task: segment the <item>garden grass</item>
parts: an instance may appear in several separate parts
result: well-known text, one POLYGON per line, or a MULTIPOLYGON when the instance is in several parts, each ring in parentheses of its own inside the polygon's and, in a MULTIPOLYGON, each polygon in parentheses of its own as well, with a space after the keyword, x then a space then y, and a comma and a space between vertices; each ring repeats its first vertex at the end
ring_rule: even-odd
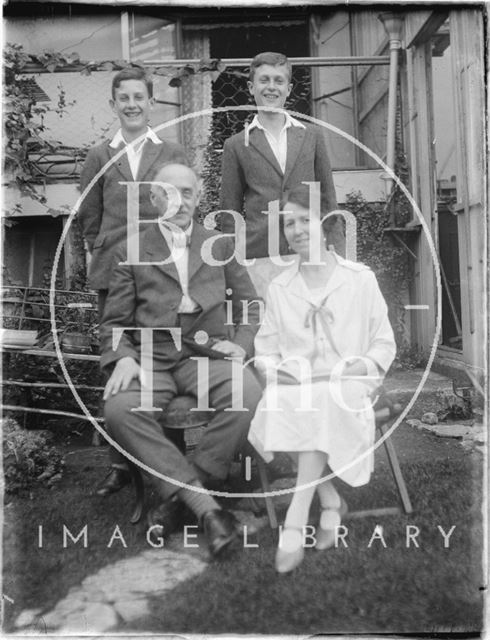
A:
MULTIPOLYGON (((153 633, 207 633, 297 634, 344 633, 477 633, 482 627, 482 592, 481 455, 458 448, 454 455, 443 447, 441 456, 401 462, 414 507, 414 514, 347 520, 349 546, 321 552, 309 549, 301 566, 291 575, 277 575, 273 567, 276 538, 269 528, 261 529, 252 541, 260 546, 240 550, 231 562, 211 563, 200 575, 179 584, 163 598, 150 599, 150 615, 131 624, 131 630, 153 633), (419 548, 406 548, 406 525, 419 526, 419 548), (376 539, 367 547, 376 525, 382 525, 386 548, 376 539), (456 525, 447 549, 437 526, 447 531, 456 525)), ((85 578, 104 566, 148 549, 143 525, 131 526, 129 522, 133 494, 128 488, 107 500, 88 495, 101 476, 101 451, 95 448, 92 453, 76 454, 78 466, 69 464, 63 481, 52 489, 38 488, 28 495, 14 497, 5 506, 3 553, 3 592, 11 601, 5 602, 5 631, 13 630, 12 623, 23 609, 39 607, 47 611, 85 578), (82 548, 80 543, 62 548, 62 524, 75 534, 88 524, 88 548, 82 548), (111 549, 106 547, 117 523, 127 543, 127 549, 116 543, 111 549), (43 525, 43 548, 38 548, 38 525, 43 525)), ((338 484, 352 510, 395 504, 397 495, 386 463, 377 464, 371 485, 355 489, 338 484)))

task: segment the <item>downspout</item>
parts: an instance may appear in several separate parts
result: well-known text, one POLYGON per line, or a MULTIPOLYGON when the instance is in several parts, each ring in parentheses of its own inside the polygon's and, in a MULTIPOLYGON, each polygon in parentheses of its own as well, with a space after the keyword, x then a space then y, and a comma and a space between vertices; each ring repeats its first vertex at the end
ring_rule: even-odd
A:
MULTIPOLYGON (((377 16, 381 20, 389 38, 390 61, 389 70, 388 105, 387 136, 387 140, 386 163, 391 170, 395 171, 395 149, 396 127, 397 91, 398 69, 399 56, 398 53, 401 46, 401 35, 403 23, 403 19, 399 14, 390 12, 383 12, 377 16)), ((390 196, 393 186, 393 181, 390 177, 386 176, 385 181, 386 198, 390 196)))

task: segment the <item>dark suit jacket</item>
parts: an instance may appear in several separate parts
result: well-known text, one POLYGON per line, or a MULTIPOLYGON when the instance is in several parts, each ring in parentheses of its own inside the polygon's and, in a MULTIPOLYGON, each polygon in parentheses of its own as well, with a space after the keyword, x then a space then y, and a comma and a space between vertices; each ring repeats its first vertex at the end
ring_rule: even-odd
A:
MULTIPOLYGON (((284 175, 262 130, 255 128, 250 131, 249 145, 245 147, 245 130, 229 138, 225 143, 223 152, 220 209, 244 213, 246 222, 247 258, 269 257, 267 216, 261 211, 267 211, 269 202, 281 199, 284 192, 306 181, 319 181, 321 190, 322 212, 327 213, 337 208, 335 192, 329 159, 321 130, 317 126, 307 125, 306 129, 292 126, 287 131, 287 161, 284 175)), ((342 223, 333 216, 327 221, 326 228, 330 232, 329 243, 336 245, 337 252, 344 253, 345 241, 342 223)), ((222 231, 226 233, 234 233, 234 223, 232 217, 222 213, 222 231)), ((288 254, 287 243, 281 231, 280 246, 280 255, 288 254)))
MULTIPOLYGON (((82 202, 78 215, 89 250, 92 254, 88 277, 89 288, 108 289, 115 250, 120 245, 125 245, 127 230, 127 186, 118 183, 134 181, 125 152, 114 164, 109 167, 95 183, 82 202)), ((144 147, 137 177, 137 181, 150 181, 156 169, 168 162, 188 163, 183 147, 175 143, 164 141, 159 146, 147 139, 144 147)), ((82 170, 80 184, 82 193, 98 172, 120 151, 121 147, 114 149, 109 146, 109 140, 89 150, 82 170)), ((139 192, 140 196, 139 216, 143 219, 156 219, 157 213, 149 199, 150 185, 141 185, 139 192)))
MULTIPOLYGON (((165 265, 133 266, 116 264, 113 271, 103 319, 100 329, 101 339, 101 366, 105 367, 128 355, 139 361, 140 332, 125 332, 117 349, 112 351, 112 329, 119 327, 178 327, 178 307, 182 297, 182 290, 174 262, 165 265)), ((202 308, 187 336, 193 339, 196 330, 205 330, 212 339, 230 339, 225 300, 231 300, 234 331, 233 341, 243 347, 249 356, 253 353, 253 340, 258 329, 259 317, 258 304, 251 304, 248 310, 248 324, 241 324, 244 317, 244 306, 241 301, 248 301, 258 298, 246 269, 233 258, 224 266, 211 266, 202 260, 201 247, 208 238, 218 238, 213 244, 213 257, 218 260, 226 260, 233 252, 233 244, 229 238, 208 230, 194 221, 189 250, 189 296, 202 308), (231 288, 231 295, 225 292, 231 288)), ((140 235, 140 261, 158 262, 169 258, 169 248, 160 231, 152 226, 140 235)), ((158 361, 160 368, 169 368, 182 357, 182 351, 177 351, 169 332, 154 333, 154 359, 158 361)))

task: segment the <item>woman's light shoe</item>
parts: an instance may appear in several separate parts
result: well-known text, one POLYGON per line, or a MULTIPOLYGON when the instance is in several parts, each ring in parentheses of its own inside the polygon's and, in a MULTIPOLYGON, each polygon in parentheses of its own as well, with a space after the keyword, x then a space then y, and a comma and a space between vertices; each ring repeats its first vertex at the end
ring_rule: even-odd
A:
POLYGON ((321 511, 319 526, 316 532, 316 539, 315 550, 322 551, 334 546, 336 539, 336 528, 340 526, 342 518, 347 514, 348 510, 347 504, 343 498, 339 496, 340 500, 340 504, 338 508, 326 508, 321 511))
POLYGON ((288 527, 283 530, 280 536, 279 544, 275 558, 275 568, 278 573, 285 573, 290 572, 300 565, 304 557, 303 534, 302 529, 288 527))

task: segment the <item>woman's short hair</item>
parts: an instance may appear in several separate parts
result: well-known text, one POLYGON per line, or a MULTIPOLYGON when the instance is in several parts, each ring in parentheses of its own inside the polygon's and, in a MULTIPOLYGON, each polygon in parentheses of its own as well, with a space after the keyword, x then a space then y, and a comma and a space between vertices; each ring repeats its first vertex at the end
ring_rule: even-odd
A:
MULTIPOLYGON (((294 204, 300 206, 309 211, 310 211, 310 190, 309 186, 301 183, 289 190, 284 192, 280 202, 280 210, 284 212, 287 208, 287 204, 294 204)), ((279 227, 282 232, 284 232, 284 215, 279 215, 279 227)), ((327 237, 327 230, 324 222, 322 225, 323 236, 327 237)), ((324 214, 320 211, 320 218, 322 218, 324 214)))

